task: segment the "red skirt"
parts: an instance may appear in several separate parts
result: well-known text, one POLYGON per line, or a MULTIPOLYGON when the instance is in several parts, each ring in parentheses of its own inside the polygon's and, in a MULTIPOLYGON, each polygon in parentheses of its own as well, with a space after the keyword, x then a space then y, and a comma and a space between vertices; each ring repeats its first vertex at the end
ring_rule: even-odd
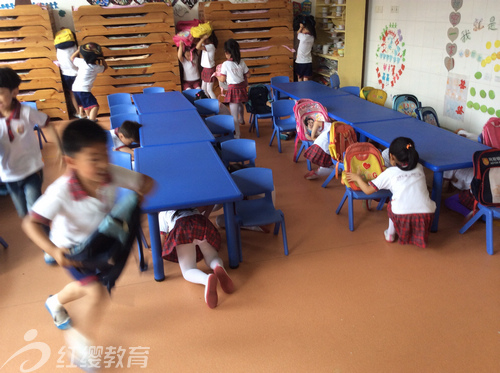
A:
POLYGON ((473 210, 475 201, 474 197, 470 191, 471 190, 463 190, 459 192, 458 196, 460 204, 461 204, 470 210, 473 210))
POLYGON ((390 201, 387 209, 389 217, 393 222, 398 236, 400 244, 412 244, 424 248, 426 247, 428 236, 435 213, 401 214, 393 214, 390 201))
MULTIPOLYGON (((174 229, 166 236, 162 251, 162 255, 163 259, 174 262, 178 262, 176 250, 177 245, 193 243, 194 239, 205 240, 219 252, 221 241, 221 237, 218 231, 212 223, 203 215, 198 214, 196 215, 187 216, 177 220, 174 229)), ((203 259, 203 255, 198 246, 196 246, 196 260, 197 262, 203 259)), ((165 235, 163 231, 161 235, 165 235)))
POLYGON ((182 90, 191 89, 197 89, 201 88, 201 85, 200 80, 196 80, 194 81, 183 81, 182 86, 182 90))
POLYGON ((225 96, 224 101, 226 103, 244 103, 248 101, 247 85, 246 81, 244 81, 238 84, 232 84, 228 85, 228 90, 225 96))
POLYGON ((331 167, 333 164, 331 157, 331 155, 324 152, 323 149, 318 145, 314 144, 308 148, 304 153, 304 157, 311 161, 313 163, 322 167, 331 167))
POLYGON ((217 67, 207 68, 204 67, 202 70, 201 74, 201 78, 203 82, 212 83, 216 81, 218 79, 214 76, 212 76, 215 72, 217 67))

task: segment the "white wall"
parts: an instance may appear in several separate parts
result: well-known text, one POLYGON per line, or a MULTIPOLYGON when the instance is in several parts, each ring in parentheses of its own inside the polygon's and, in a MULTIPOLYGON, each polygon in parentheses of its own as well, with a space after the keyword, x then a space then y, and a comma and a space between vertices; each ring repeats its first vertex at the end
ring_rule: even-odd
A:
MULTIPOLYGON (((442 126, 454 130, 460 128, 478 134, 489 117, 496 115, 500 116, 500 52, 500 0, 370 0, 368 9, 367 42, 365 58, 365 85, 382 89, 376 69, 379 68, 383 75, 383 67, 395 66, 397 72, 403 63, 405 67, 395 84, 382 87, 389 95, 386 106, 392 105, 392 96, 401 93, 411 93, 417 96, 424 106, 432 106, 437 112, 442 126), (401 52, 406 49, 404 62, 384 60, 380 53, 381 37, 385 27, 394 32, 397 40, 402 35, 401 52), (448 30, 453 26, 450 22, 450 13, 455 12, 453 2, 462 16, 457 26, 460 35, 453 43, 448 36, 448 30), (445 66, 445 58, 449 56, 446 49, 448 43, 456 44, 456 53, 451 57, 454 61, 454 68, 449 71, 445 66), (494 111, 493 115, 466 106, 468 102, 494 111), (451 89, 447 89, 449 81, 463 82, 466 88, 462 89, 456 83, 451 89), (482 19, 483 29, 474 31, 474 21, 482 19), (495 17, 497 31, 488 29, 491 17, 495 17), (463 41, 460 36, 468 30, 471 38, 463 41), (399 7, 399 13, 391 13, 391 6, 399 7), (463 105, 463 114, 455 113, 459 105, 463 105), (482 75, 481 80, 474 77, 479 71, 482 75), (481 61, 490 56, 491 62, 485 61, 482 66, 481 61), (486 94, 485 98, 479 97, 482 89, 486 94), (472 95, 471 89, 475 89, 476 95, 472 95), (494 99, 489 98, 489 94, 495 95, 494 99), (493 45, 489 49, 488 41, 493 45)), ((387 51, 397 53, 394 42, 387 51)))

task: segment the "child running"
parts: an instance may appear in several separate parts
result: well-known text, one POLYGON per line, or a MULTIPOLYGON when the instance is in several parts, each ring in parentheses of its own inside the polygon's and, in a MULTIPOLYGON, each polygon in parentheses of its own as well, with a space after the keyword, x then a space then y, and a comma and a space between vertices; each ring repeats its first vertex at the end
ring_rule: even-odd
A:
POLYGON ((78 69, 77 75, 73 84, 72 90, 79 107, 79 116, 83 117, 82 108, 88 119, 96 122, 99 109, 98 103, 95 97, 91 92, 93 84, 98 74, 104 72, 107 68, 107 64, 103 56, 101 46, 95 43, 88 43, 83 45, 72 54, 70 59, 78 69))
POLYGON ((183 72, 182 90, 193 89, 198 89, 201 87, 200 80, 200 73, 198 67, 198 55, 196 49, 192 49, 186 48, 184 43, 180 41, 178 52, 178 59, 182 66, 183 72))
POLYGON ((419 156, 411 139, 404 137, 399 137, 392 141, 389 148, 389 157, 391 165, 397 167, 389 167, 376 178, 367 184, 359 175, 352 173, 346 173, 347 181, 356 182, 363 192, 369 195, 381 189, 389 189, 392 193, 392 199, 388 206, 389 224, 388 229, 383 232, 387 242, 394 242, 397 234, 400 244, 413 244, 422 248, 426 247, 429 230, 433 221, 436 204, 430 198, 422 165, 418 163, 419 156))
POLYGON ((121 187, 130 189, 141 195, 148 193, 154 184, 151 178, 127 169, 108 164, 107 133, 96 123, 87 119, 80 119, 69 124, 63 132, 62 143, 67 172, 48 187, 44 194, 37 200, 31 212, 23 221, 23 229, 32 241, 44 251, 52 256, 60 266, 65 268, 73 279, 62 290, 48 298, 45 304, 52 317, 55 324, 59 329, 72 331, 64 335, 78 345, 69 347, 83 359, 90 343, 87 338, 99 328, 98 322, 102 314, 106 293, 99 271, 81 268, 82 263, 69 260, 67 254, 73 253, 76 247, 85 242, 94 232, 115 204, 116 188, 121 187), (66 304, 79 299, 82 313, 77 329, 71 328, 72 322, 65 308, 66 304), (43 225, 51 225, 50 238, 45 233, 43 225))
POLYGON ((308 81, 312 75, 312 55, 311 53, 316 35, 315 26, 315 20, 311 17, 305 17, 304 23, 300 23, 299 29, 297 32, 297 38, 299 42, 295 63, 295 74, 297 75, 298 81, 308 81))
POLYGON ((240 47, 237 41, 233 39, 228 39, 224 45, 224 49, 226 60, 222 65, 221 70, 221 75, 217 76, 217 79, 221 82, 227 82, 228 86, 228 90, 225 96, 224 102, 229 103, 231 115, 233 116, 235 127, 235 138, 240 138, 240 124, 245 124, 244 117, 244 108, 243 103, 248 102, 248 92, 247 94, 248 79, 250 75, 249 69, 245 63, 241 58, 240 51, 240 47))
POLYGON ((217 252, 220 248, 221 238, 218 231, 206 216, 201 214, 197 209, 185 209, 160 212, 159 221, 163 250, 162 255, 164 259, 179 263, 183 277, 190 282, 205 285, 205 301, 209 308, 215 308, 218 302, 217 283, 220 282, 222 290, 228 294, 234 292, 234 285, 224 268, 223 263, 217 252), (207 274, 197 268, 197 262, 202 259, 205 261, 206 265, 213 270, 214 274, 207 274))
POLYGON ((215 52, 218 45, 218 41, 214 31, 209 35, 204 35, 196 45, 196 49, 200 51, 201 49, 201 64, 202 70, 201 74, 202 84, 201 86, 202 90, 206 92, 210 98, 217 98, 213 90, 214 82, 216 81, 216 77, 214 75, 216 69, 215 58, 215 52))

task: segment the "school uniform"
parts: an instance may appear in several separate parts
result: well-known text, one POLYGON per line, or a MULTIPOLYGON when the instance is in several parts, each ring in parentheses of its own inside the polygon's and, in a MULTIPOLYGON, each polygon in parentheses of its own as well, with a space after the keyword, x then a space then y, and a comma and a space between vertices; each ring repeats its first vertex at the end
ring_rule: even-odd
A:
POLYGON ((59 67, 61 72, 63 86, 64 90, 68 91, 72 91, 72 87, 77 75, 78 70, 73 63, 70 58, 77 49, 78 47, 75 46, 63 49, 56 48, 56 53, 57 59, 59 63, 59 67))
POLYGON ((426 183, 423 167, 420 163, 413 170, 405 171, 396 166, 388 168, 375 179, 369 182, 376 190, 387 189, 392 192, 392 198, 388 208, 389 217, 394 223, 400 244, 413 244, 417 246, 425 248, 430 228, 433 220, 436 207, 435 202, 430 199, 426 183))
POLYGON ((78 72, 72 87, 73 92, 78 105, 83 107, 85 110, 89 110, 95 107, 99 107, 96 99, 91 92, 93 84, 98 74, 104 72, 104 66, 95 64, 87 64, 83 58, 75 57, 72 63, 78 68, 78 72))
POLYGON ((201 65, 202 69, 201 76, 202 81, 209 83, 214 83, 217 79, 213 74, 214 74, 216 70, 215 57, 215 53, 216 49, 213 43, 204 45, 205 49, 206 50, 202 50, 201 57, 201 65))
POLYGON ((0 180, 5 183, 18 212, 19 216, 23 216, 41 194, 41 189, 43 178, 42 170, 44 166, 36 132, 34 130, 35 123, 44 128, 49 121, 49 117, 44 113, 22 104, 14 98, 13 103, 14 108, 9 117, 0 117, 0 180))
POLYGON ((304 33, 300 33, 296 36, 299 42, 295 63, 295 74, 299 76, 305 76, 307 77, 312 76, 312 53, 311 53, 314 42, 314 38, 312 35, 304 33))
MULTIPOLYGON (((174 262, 178 262, 176 246, 182 244, 191 244, 196 239, 201 240, 205 240, 219 252, 221 241, 221 237, 218 231, 209 219, 199 213, 198 209, 186 209, 184 210, 174 210, 164 211, 159 213, 159 227, 161 235, 166 238, 162 250, 162 257, 166 260, 174 262)), ((197 245, 196 247, 196 262, 203 260, 203 254, 197 245)))
POLYGON ((333 164, 329 150, 330 134, 331 122, 324 122, 323 128, 320 134, 309 148, 304 152, 304 157, 309 160, 313 163, 322 167, 331 167, 333 164))
POLYGON ((201 84, 200 83, 200 73, 198 67, 198 58, 196 53, 193 53, 192 61, 188 61, 185 57, 181 63, 183 68, 183 79, 182 88, 183 90, 190 89, 200 88, 201 84))
POLYGON ((113 145, 113 151, 116 151, 124 147, 127 147, 120 139, 118 136, 118 128, 114 128, 116 129, 109 130, 109 134, 110 133, 113 145))
POLYGON ((242 59, 239 64, 238 64, 233 61, 226 61, 222 64, 221 69, 221 75, 226 75, 226 82, 228 85, 227 93, 226 93, 224 101, 226 103, 243 103, 248 101, 247 85, 247 81, 245 76, 249 71, 248 67, 242 59))

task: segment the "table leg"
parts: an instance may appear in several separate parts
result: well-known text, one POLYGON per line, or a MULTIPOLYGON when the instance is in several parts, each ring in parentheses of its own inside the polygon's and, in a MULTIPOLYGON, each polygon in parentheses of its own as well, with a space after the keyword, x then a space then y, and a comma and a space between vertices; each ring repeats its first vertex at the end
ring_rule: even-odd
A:
POLYGON ((239 248, 237 247, 237 243, 234 218, 234 202, 228 202, 224 204, 224 213, 226 234, 227 246, 228 250, 229 264, 230 268, 237 268, 239 265, 239 248))
POLYGON ((434 171, 433 181, 432 196, 430 197, 434 200, 436 204, 436 208, 435 215, 431 228, 431 232, 437 232, 439 219, 442 190, 443 184, 443 171, 434 171))
POLYGON ((148 222, 149 226, 152 256, 154 271, 154 277, 157 282, 165 280, 163 258, 162 260, 161 251, 162 251, 161 244, 159 228, 158 213, 148 213, 148 222))

